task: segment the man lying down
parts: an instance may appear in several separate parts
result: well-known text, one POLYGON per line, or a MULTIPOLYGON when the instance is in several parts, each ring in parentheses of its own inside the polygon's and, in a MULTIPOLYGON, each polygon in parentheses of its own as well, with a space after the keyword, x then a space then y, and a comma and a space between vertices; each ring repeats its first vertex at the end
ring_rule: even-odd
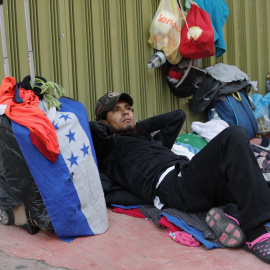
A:
POLYGON ((174 154, 171 149, 185 121, 185 114, 182 109, 152 117, 136 123, 134 117, 132 97, 126 93, 108 92, 97 101, 95 113, 97 121, 90 122, 90 125, 100 173, 107 175, 123 188, 128 190, 145 201, 153 203, 156 207, 169 207, 188 212, 207 212, 206 223, 213 231, 223 246, 231 248, 241 247, 246 251, 253 254, 266 263, 270 263, 270 235, 263 224, 270 219, 270 189, 263 176, 250 145, 249 138, 244 128, 236 126, 228 127, 213 139, 197 154, 190 160, 184 156, 174 154), (237 225, 234 219, 229 217, 218 207, 230 203, 237 204, 239 211, 239 221, 241 227, 237 225), (154 136, 150 135, 155 132, 154 136))

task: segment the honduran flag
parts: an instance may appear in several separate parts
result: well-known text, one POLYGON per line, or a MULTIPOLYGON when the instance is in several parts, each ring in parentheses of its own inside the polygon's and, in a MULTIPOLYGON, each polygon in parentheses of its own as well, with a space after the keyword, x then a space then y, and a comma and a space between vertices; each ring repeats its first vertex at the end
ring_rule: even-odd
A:
POLYGON ((56 162, 52 162, 42 155, 36 147, 30 141, 29 129, 12 121, 12 128, 28 166, 40 192, 54 228, 55 232, 59 239, 69 242, 79 236, 84 236, 100 234, 106 231, 108 227, 108 219, 106 205, 99 175, 87 114, 84 106, 79 102, 65 98, 61 98, 60 101, 62 103, 60 111, 52 110, 53 112, 49 118, 52 122, 56 130, 60 148, 60 153, 57 158, 56 162))

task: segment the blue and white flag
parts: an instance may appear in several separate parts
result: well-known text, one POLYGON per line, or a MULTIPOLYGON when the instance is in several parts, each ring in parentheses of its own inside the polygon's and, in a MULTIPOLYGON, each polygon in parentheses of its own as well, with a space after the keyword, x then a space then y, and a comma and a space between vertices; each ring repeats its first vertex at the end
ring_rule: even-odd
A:
POLYGON ((100 234, 106 231, 108 227, 108 221, 107 210, 98 170, 96 158, 87 115, 85 108, 82 104, 76 101, 64 98, 60 98, 60 102, 62 103, 60 111, 55 111, 49 118, 52 122, 56 130, 60 148, 60 153, 55 163, 52 162, 42 155, 36 147, 30 141, 29 129, 12 121, 12 126, 14 134, 19 144, 25 159, 42 197, 54 228, 55 232, 59 239, 69 242, 79 236, 83 236, 100 234))

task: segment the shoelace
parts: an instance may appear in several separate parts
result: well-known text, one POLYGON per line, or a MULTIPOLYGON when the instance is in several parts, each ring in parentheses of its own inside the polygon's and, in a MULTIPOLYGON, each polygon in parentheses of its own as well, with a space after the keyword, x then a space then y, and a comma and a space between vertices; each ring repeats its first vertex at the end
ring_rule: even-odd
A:
POLYGON ((246 243, 250 249, 256 244, 264 241, 268 239, 270 239, 270 233, 265 233, 267 234, 264 234, 254 240, 255 241, 250 242, 246 242, 246 243))
POLYGON ((226 217, 227 217, 235 221, 238 226, 240 226, 240 224, 238 220, 226 213, 224 213, 226 217))

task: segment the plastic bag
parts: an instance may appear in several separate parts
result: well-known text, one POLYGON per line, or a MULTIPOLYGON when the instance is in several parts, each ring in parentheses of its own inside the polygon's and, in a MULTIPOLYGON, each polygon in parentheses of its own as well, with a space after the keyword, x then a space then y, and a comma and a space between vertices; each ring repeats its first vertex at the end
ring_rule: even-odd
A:
POLYGON ((184 25, 182 31, 181 38, 180 51, 183 56, 187 58, 199 59, 202 58, 212 56, 215 54, 214 39, 214 30, 212 26, 210 15, 202 9, 193 3, 187 15, 186 20, 187 24, 184 25))
POLYGON ((256 107, 256 109, 254 113, 258 123, 258 134, 261 135, 265 135, 270 134, 270 117, 269 113, 270 99, 270 92, 263 97, 261 94, 254 94, 250 95, 250 97, 256 107))
POLYGON ((53 227, 49 216, 37 187, 27 165, 23 155, 11 128, 10 121, 5 115, 0 115, 0 134, 1 138, 0 143, 0 195, 0 207, 4 210, 11 210, 20 205, 24 205, 26 209, 30 211, 31 216, 36 222, 38 226, 44 228, 48 231, 53 231, 53 227))
POLYGON ((150 30, 150 37, 148 41, 150 45, 154 48, 158 50, 162 50, 165 54, 168 61, 172 64, 178 64, 182 57, 179 50, 180 43, 181 37, 181 32, 184 22, 182 13, 180 9, 176 0, 161 0, 157 11, 151 25, 150 30))

